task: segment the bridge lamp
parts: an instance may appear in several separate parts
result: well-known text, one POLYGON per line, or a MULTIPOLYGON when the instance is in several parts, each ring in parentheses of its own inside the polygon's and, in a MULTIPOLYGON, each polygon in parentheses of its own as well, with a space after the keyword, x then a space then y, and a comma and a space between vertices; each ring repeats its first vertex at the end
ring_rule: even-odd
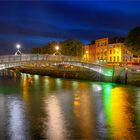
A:
POLYGON ((59 46, 57 46, 55 48, 57 52, 59 50, 59 46))
POLYGON ((16 55, 20 55, 21 53, 19 50, 21 46, 22 45, 18 44, 16 45, 17 51, 15 54, 16 55))
POLYGON ((21 44, 17 44, 16 47, 18 50, 19 50, 21 46, 19 45, 21 44))
POLYGON ((59 51, 60 47, 59 46, 55 46, 55 51, 54 55, 60 55, 61 53, 59 51))

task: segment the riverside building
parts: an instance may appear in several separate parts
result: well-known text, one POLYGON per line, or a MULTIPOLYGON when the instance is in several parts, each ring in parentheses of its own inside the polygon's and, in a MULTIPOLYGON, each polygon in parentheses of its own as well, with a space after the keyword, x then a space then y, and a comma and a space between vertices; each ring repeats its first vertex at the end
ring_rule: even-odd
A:
POLYGON ((129 51, 126 48, 123 42, 123 40, 115 41, 110 40, 112 39, 107 38, 103 38, 95 41, 95 44, 88 45, 83 47, 84 49, 84 53, 83 57, 88 61, 97 63, 104 64, 104 63, 110 65, 124 65, 131 64, 135 62, 140 62, 140 58, 135 56, 129 51))

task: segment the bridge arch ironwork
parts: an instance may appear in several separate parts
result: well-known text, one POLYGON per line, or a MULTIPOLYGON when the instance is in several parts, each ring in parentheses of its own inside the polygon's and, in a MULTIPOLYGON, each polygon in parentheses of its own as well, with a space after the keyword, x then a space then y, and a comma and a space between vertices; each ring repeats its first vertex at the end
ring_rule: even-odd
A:
POLYGON ((23 54, 19 55, 6 55, 0 56, 0 70, 13 67, 24 65, 27 63, 32 62, 42 61, 46 61, 50 63, 62 64, 66 64, 82 67, 95 71, 103 75, 108 76, 112 76, 113 72, 113 69, 108 67, 96 64, 85 62, 80 58, 76 57, 60 55, 52 55, 46 54, 42 55, 38 54, 23 54))

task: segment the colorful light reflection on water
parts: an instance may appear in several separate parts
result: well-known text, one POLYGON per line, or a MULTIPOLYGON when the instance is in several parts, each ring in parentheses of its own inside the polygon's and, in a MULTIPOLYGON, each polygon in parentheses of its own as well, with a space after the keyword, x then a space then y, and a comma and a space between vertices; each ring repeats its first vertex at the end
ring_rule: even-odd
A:
POLYGON ((17 79, 15 81, 15 76, 1 76, 0 79, 0 139, 52 139, 56 140, 61 139, 107 139, 105 138, 114 139, 140 139, 140 87, 118 85, 110 83, 99 83, 88 81, 82 81, 70 80, 58 78, 53 78, 45 76, 31 75, 21 74, 20 76, 16 76, 17 79))

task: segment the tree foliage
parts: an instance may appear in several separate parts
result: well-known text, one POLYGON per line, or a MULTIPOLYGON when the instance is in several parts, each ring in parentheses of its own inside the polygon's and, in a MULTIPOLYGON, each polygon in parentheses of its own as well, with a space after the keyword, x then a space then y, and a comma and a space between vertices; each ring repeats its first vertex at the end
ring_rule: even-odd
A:
POLYGON ((90 44, 95 44, 95 40, 91 40, 90 44))
POLYGON ((129 51, 130 51, 134 54, 136 55, 140 55, 140 26, 138 27, 137 27, 131 30, 130 31, 128 34, 128 35, 125 40, 125 45, 129 51))
POLYGON ((37 54, 47 54, 45 53, 49 54, 53 54, 55 51, 55 46, 59 44, 58 43, 53 41, 51 42, 49 42, 42 47, 40 48, 34 48, 32 49, 32 53, 37 54))
POLYGON ((64 55, 75 56, 81 56, 82 52, 82 49, 83 43, 76 39, 68 39, 62 42, 62 52, 64 55))
POLYGON ((83 43, 76 39, 69 39, 65 40, 62 42, 57 43, 59 42, 49 42, 44 46, 41 48, 34 48, 32 49, 32 53, 39 54, 44 54, 48 53, 46 54, 51 54, 55 53, 55 47, 57 44, 60 48, 60 50, 58 51, 60 51, 62 55, 77 56, 81 56, 82 52, 82 49, 83 43))
POLYGON ((116 37, 118 36, 110 38, 109 39, 109 44, 118 43, 123 43, 125 39, 122 37, 116 37))

